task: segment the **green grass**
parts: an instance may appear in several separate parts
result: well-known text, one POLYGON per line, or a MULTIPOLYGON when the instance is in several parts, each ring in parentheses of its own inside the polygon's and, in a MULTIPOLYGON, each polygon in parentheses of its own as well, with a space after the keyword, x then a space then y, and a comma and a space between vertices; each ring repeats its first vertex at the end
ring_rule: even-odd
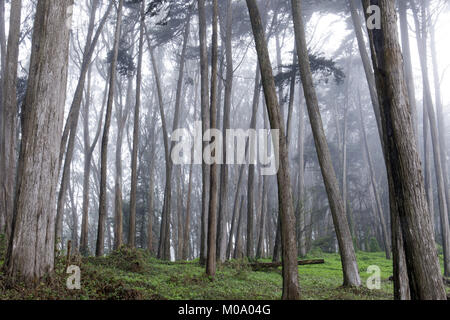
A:
MULTIPOLYGON (((204 268, 199 265, 198 261, 177 263, 163 262, 149 256, 146 252, 139 250, 122 249, 107 257, 101 258, 85 258, 71 263, 81 265, 81 290, 66 290, 65 259, 61 256, 57 261, 54 277, 33 289, 26 289, 23 285, 6 286, 7 278, 0 273, 0 299, 56 299, 97 300, 172 299, 200 300, 204 299, 221 300, 237 300, 280 299, 282 292, 282 283, 281 268, 269 271, 252 271, 245 262, 234 260, 218 267, 214 281, 206 276, 204 268)), ((324 258, 326 264, 299 266, 299 278, 302 299, 309 300, 381 300, 392 299, 393 283, 387 279, 392 275, 392 261, 386 260, 383 253, 372 253, 358 252, 357 256, 360 273, 363 285, 361 288, 342 288, 342 269, 339 255, 320 253, 306 257, 310 259, 324 258), (366 269, 371 265, 378 265, 381 270, 381 290, 370 290, 366 288, 366 281, 369 276, 366 269)))

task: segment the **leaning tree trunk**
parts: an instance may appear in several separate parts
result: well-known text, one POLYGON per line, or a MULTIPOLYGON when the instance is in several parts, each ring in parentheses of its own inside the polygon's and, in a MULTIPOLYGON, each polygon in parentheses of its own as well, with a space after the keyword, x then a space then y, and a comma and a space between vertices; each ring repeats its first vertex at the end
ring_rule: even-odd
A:
POLYGON ((398 39, 397 20, 395 8, 395 3, 389 0, 362 0, 366 10, 369 5, 378 5, 381 10, 381 29, 368 28, 380 108, 382 120, 382 131, 384 135, 386 164, 390 181, 390 196, 397 199, 397 210, 394 215, 398 212, 402 234, 411 295, 412 299, 447 299, 441 276, 439 262, 432 232, 419 156, 415 142, 414 132, 404 74, 402 55, 398 39))
POLYGON ((54 271, 54 240, 56 205, 56 191, 58 175, 57 167, 63 119, 68 67, 69 34, 68 9, 74 1, 40 0, 37 4, 32 42, 32 49, 26 97, 23 105, 22 132, 22 141, 20 150, 12 230, 5 262, 5 267, 8 275, 18 281, 23 280, 27 285, 38 284, 43 277, 54 271))
POLYGON ((109 133, 111 124, 112 108, 114 97, 115 86, 117 74, 116 73, 120 36, 122 20, 122 12, 124 0, 119 0, 115 30, 114 39, 113 55, 110 70, 110 80, 107 107, 101 147, 101 171, 100 184, 99 207, 99 213, 96 248, 96 257, 103 256, 104 252, 104 240, 105 222, 107 215, 107 163, 108 149, 109 133))
MULTIPOLYGON (((17 118, 18 110, 17 99, 17 75, 19 48, 20 29, 22 2, 21 0, 11 1, 8 43, 7 48, 5 65, 5 69, 2 69, 3 73, 3 83, 2 102, 3 114, 1 114, 3 124, 1 136, 3 140, 2 143, 4 147, 1 159, 1 167, 4 174, 1 188, 3 208, 0 208, 3 212, 6 228, 6 236, 7 240, 11 234, 14 197, 15 175, 16 169, 16 132, 18 123, 17 118)), ((0 227, 0 232, 4 231, 0 227)))
POLYGON ((299 291, 297 257, 297 248, 295 232, 295 219, 289 172, 289 158, 284 125, 278 101, 269 53, 260 14, 255 0, 246 0, 251 21, 261 73, 261 77, 264 90, 269 118, 272 130, 278 130, 279 134, 278 141, 275 134, 273 137, 274 153, 278 152, 279 160, 279 169, 277 174, 279 203, 281 214, 281 233, 283 248, 282 270, 283 280, 283 299, 298 299, 300 295, 299 291))
POLYGON ((299 63, 302 82, 308 111, 314 138, 316 149, 329 202, 339 246, 344 277, 344 286, 360 286, 361 282, 352 239, 343 202, 332 163, 331 156, 326 139, 323 126, 309 62, 302 12, 301 0, 292 0, 292 6, 297 50, 299 57, 299 63))

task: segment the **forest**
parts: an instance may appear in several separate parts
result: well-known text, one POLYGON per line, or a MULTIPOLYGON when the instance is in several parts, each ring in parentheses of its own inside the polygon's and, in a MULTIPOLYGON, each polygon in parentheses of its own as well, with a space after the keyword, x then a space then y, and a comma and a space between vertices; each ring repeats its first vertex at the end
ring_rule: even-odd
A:
POLYGON ((450 92, 449 61, 450 1, 443 0, 0 0, 0 300, 450 300, 450 146, 450 92))

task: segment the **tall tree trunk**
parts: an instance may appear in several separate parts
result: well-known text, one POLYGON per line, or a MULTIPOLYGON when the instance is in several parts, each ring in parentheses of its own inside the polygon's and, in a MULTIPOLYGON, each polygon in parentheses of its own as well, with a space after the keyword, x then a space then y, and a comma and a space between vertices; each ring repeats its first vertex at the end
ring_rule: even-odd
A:
POLYGON ((369 5, 378 5, 381 10, 381 29, 368 28, 380 107, 382 119, 382 130, 385 143, 384 148, 387 168, 390 179, 390 196, 397 200, 397 207, 395 212, 391 207, 391 214, 396 219, 401 219, 401 224, 394 221, 401 227, 411 295, 412 299, 447 299, 441 276, 439 263, 432 233, 419 156, 415 142, 414 132, 406 86, 401 52, 398 39, 397 20, 395 8, 395 3, 389 0, 362 0, 366 10, 369 5))
POLYGON ((84 112, 83 126, 84 136, 84 152, 85 156, 84 163, 83 186, 82 220, 81 226, 80 243, 79 247, 81 255, 88 256, 89 254, 88 238, 89 232, 89 208, 90 186, 90 175, 92 164, 93 153, 97 145, 101 132, 103 115, 106 103, 108 84, 106 80, 103 99, 96 132, 93 142, 91 145, 89 134, 89 113, 91 101, 91 70, 89 70, 86 98, 83 112, 84 112))
POLYGON ((56 193, 58 174, 57 163, 58 159, 66 93, 69 42, 68 9, 74 1, 40 0, 37 4, 33 33, 29 76, 26 97, 23 105, 22 130, 22 140, 20 150, 16 191, 14 203, 12 230, 4 266, 9 276, 13 279, 19 281, 23 280, 28 285, 38 284, 43 277, 54 271, 54 240, 56 193))
MULTIPOLYGON (((210 120, 208 98, 209 93, 208 74, 208 62, 207 41, 206 37, 207 31, 205 5, 205 0, 198 0, 199 29, 200 49, 201 88, 201 107, 202 129, 202 137, 210 126, 210 120)), ((202 168, 202 199, 201 220, 200 243, 200 264, 205 264, 207 256, 207 221, 209 205, 209 198, 208 198, 210 183, 209 185, 210 167, 203 161, 202 168)), ((207 144, 204 140, 203 143, 202 150, 204 150, 207 144)))
POLYGON ((133 146, 131 166, 132 170, 131 179, 130 204, 129 230, 128 239, 128 246, 134 249, 136 238, 136 203, 137 181, 137 159, 139 144, 139 133, 141 98, 142 70, 143 51, 144 39, 145 8, 145 1, 142 1, 140 9, 140 28, 138 60, 136 83, 136 99, 134 115, 133 138, 133 146))
POLYGON ((305 114, 304 105, 302 99, 304 94, 299 90, 300 94, 299 113, 298 143, 299 160, 298 165, 298 196, 297 213, 299 229, 298 241, 299 239, 299 253, 301 257, 305 257, 307 253, 306 242, 306 221, 305 198, 305 181, 304 174, 305 160, 304 158, 305 154, 304 150, 305 130, 305 114))
POLYGON ((419 137, 418 120, 416 98, 415 93, 414 78, 411 59, 411 52, 409 36, 409 27, 408 23, 407 10, 408 0, 398 0, 400 28, 401 34, 402 51, 403 55, 404 63, 404 69, 408 93, 413 121, 416 141, 417 145, 419 145, 419 137))
MULTIPOLYGON (((230 128, 230 113, 232 96, 233 80, 234 72, 233 67, 232 41, 233 13, 232 0, 227 0, 226 31, 225 49, 226 53, 226 71, 225 93, 223 125, 222 129, 224 141, 226 141, 226 130, 230 128)), ((226 222, 228 218, 228 173, 229 169, 227 164, 225 163, 221 165, 220 192, 220 202, 218 219, 217 250, 217 257, 219 261, 223 263, 226 258, 226 222)), ((223 145, 223 159, 226 159, 227 155, 227 146, 225 142, 223 145)))
POLYGON ((445 185, 443 173, 443 159, 440 158, 442 154, 440 148, 439 134, 437 124, 437 120, 432 97, 431 89, 428 72, 428 57, 427 46, 428 30, 427 26, 428 20, 428 5, 422 4, 422 25, 421 27, 418 18, 417 10, 413 10, 414 12, 416 26, 418 47, 419 51, 422 74, 424 93, 424 99, 430 127, 432 144, 433 146, 433 153, 435 172, 437 183, 437 190, 439 206, 442 242, 444 257, 444 276, 450 276, 450 231, 448 210, 446 196, 445 185), (422 31, 420 35, 420 30, 422 31))
POLYGON ((331 157, 324 131, 317 98, 313 82, 309 61, 302 14, 301 0, 292 0, 292 4, 296 43, 301 76, 306 102, 318 157, 333 219, 334 225, 339 246, 344 277, 344 286, 360 286, 361 284, 355 253, 343 201, 340 194, 335 172, 332 164, 331 157))
POLYGON ((104 250, 104 240, 105 222, 107 215, 107 166, 108 146, 110 126, 111 124, 112 108, 114 97, 115 86, 117 74, 116 74, 119 45, 122 20, 122 12, 124 0, 119 0, 119 5, 117 11, 117 15, 114 38, 113 54, 110 69, 110 80, 106 112, 105 123, 103 133, 101 148, 101 171, 100 184, 99 207, 99 213, 96 248, 96 257, 103 256, 104 250))
MULTIPOLYGON (((218 189, 218 164, 215 159, 211 166, 210 177, 210 197, 209 204, 208 227, 208 240, 206 270, 206 274, 211 277, 214 277, 216 272, 216 254, 217 232, 217 211, 218 189)), ((217 129, 216 121, 217 119, 217 82, 218 76, 217 72, 218 54, 218 0, 213 0, 213 22, 212 45, 212 59, 211 82, 210 109, 210 116, 211 130, 217 129)), ((211 158, 217 158, 216 150, 211 153, 211 158)))
MULTIPOLYGON (((4 173, 1 189, 1 201, 4 205, 4 208, 0 208, 3 212, 6 226, 6 238, 8 239, 11 234, 13 209, 16 166, 16 134, 18 122, 17 116, 18 112, 17 97, 17 75, 19 46, 22 0, 17 0, 11 2, 8 43, 6 54, 5 69, 2 69, 3 75, 3 83, 2 102, 3 114, 0 115, 4 121, 2 126, 3 132, 1 135, 3 141, 1 142, 3 147, 1 161, 1 169, 4 173)), ((0 232, 4 231, 0 228, 0 232)))
MULTIPOLYGON (((405 300, 410 298, 409 282, 406 267, 406 262, 404 252, 404 243, 397 211, 398 206, 395 197, 390 197, 391 224, 392 244, 394 277, 394 295, 395 299, 400 299, 405 300)), ((366 48, 361 21, 356 6, 357 0, 349 0, 353 22, 357 39, 358 45, 366 76, 373 108, 377 122, 377 126, 383 151, 385 150, 386 138, 383 134, 381 120, 381 114, 379 102, 376 90, 375 78, 373 68, 368 54, 366 48)), ((392 179, 388 174, 388 182, 391 188, 394 186, 392 179)))
POLYGON ((65 126, 61 142, 61 146, 59 158, 58 169, 60 169, 65 151, 65 157, 59 193, 58 194, 57 214, 56 221, 56 235, 55 240, 58 241, 62 235, 62 229, 63 211, 65 202, 65 198, 69 184, 70 168, 74 152, 80 111, 84 88, 87 74, 95 48, 101 33, 109 15, 112 5, 110 4, 93 38, 93 34, 95 23, 95 14, 99 5, 98 0, 94 0, 89 23, 87 39, 83 54, 80 78, 79 79, 73 101, 69 113, 68 119, 65 126))
POLYGON ((390 244, 388 231, 384 216, 383 207, 381 199, 377 185, 373 162, 368 143, 366 129, 365 127, 359 90, 358 92, 358 105, 360 120, 362 139, 364 143, 364 148, 366 156, 368 169, 369 169, 370 179, 373 194, 375 199, 376 209, 377 214, 380 221, 382 232, 383 241, 386 255, 386 259, 391 259, 391 248, 390 244))
POLYGON ((251 21, 261 73, 261 77, 264 90, 269 118, 272 130, 279 130, 278 142, 273 135, 274 153, 278 152, 279 160, 279 168, 277 176, 279 205, 281 213, 281 234, 283 246, 282 272, 283 278, 283 299, 298 299, 300 295, 299 291, 297 257, 297 247, 295 233, 295 220, 289 172, 289 158, 284 125, 277 97, 275 83, 272 71, 272 67, 260 14, 255 0, 246 0, 251 21))

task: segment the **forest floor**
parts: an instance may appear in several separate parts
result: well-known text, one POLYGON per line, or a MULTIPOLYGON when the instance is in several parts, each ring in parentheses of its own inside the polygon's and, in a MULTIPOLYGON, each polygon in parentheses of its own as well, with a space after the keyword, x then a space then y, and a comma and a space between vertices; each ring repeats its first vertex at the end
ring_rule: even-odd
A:
MULTIPOLYGON (((204 270, 197 261, 187 262, 163 262, 149 256, 145 251, 123 248, 106 257, 100 258, 76 258, 70 263, 81 267, 81 290, 69 290, 65 287, 68 276, 65 271, 66 261, 64 255, 58 256, 53 278, 45 281, 31 290, 22 285, 9 285, 5 276, 0 272, 0 300, 18 299, 47 300, 172 300, 271 300, 280 299, 282 292, 282 283, 281 268, 269 271, 252 271, 244 261, 231 261, 219 267, 214 282, 206 276, 204 270)), ((324 258, 325 264, 299 266, 299 276, 302 300, 392 300, 393 283, 388 279, 392 274, 392 262, 385 259, 384 253, 357 252, 358 263, 363 284, 361 288, 342 288, 342 272, 339 254, 316 253, 306 258, 324 258), (366 280, 370 275, 366 269, 371 265, 378 265, 381 270, 381 290, 370 290, 366 288, 366 280)), ((3 256, 0 252, 0 267, 3 263, 3 256)))

